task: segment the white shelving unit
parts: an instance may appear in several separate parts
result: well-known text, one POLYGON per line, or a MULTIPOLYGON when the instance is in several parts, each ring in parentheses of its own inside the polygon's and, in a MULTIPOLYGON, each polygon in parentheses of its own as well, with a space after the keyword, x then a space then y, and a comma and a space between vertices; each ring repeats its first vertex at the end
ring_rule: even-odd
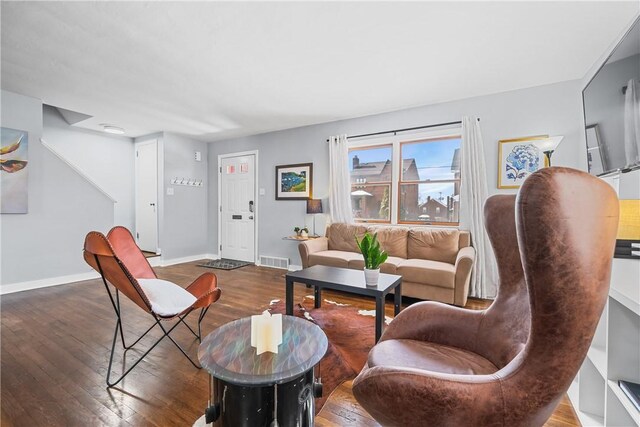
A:
POLYGON ((640 413, 618 385, 618 380, 626 380, 640 384, 640 261, 632 259, 613 259, 610 292, 606 306, 597 328, 591 347, 581 368, 569 391, 569 397, 583 426, 611 426, 640 427, 640 413))

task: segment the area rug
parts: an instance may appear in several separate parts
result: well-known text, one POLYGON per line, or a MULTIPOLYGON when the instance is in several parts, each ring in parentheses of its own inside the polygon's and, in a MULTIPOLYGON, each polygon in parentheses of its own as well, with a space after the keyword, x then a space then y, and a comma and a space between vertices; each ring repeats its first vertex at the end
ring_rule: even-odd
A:
MULTIPOLYGON (((329 300, 323 300, 322 307, 318 309, 313 308, 314 304, 313 295, 304 297, 302 303, 294 305, 294 315, 316 323, 325 333, 328 339, 328 349, 319 366, 319 375, 322 379, 323 387, 323 396, 316 400, 316 413, 318 413, 333 390, 337 388, 342 382, 355 378, 366 363, 368 353, 375 343, 375 310, 364 311, 346 304, 339 304, 329 300)), ((273 300, 267 308, 273 313, 286 313, 285 301, 273 300)), ((387 317, 387 324, 391 319, 387 317)))
POLYGON ((204 267, 218 269, 227 270, 231 270, 253 264, 252 263, 243 261, 228 259, 222 258, 224 259, 213 260, 208 262, 204 264, 199 264, 199 266, 204 267))

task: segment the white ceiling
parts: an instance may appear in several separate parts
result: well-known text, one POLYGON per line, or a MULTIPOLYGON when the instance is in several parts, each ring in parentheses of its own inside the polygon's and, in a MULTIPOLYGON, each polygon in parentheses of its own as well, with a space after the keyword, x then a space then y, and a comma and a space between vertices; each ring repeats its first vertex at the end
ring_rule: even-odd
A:
POLYGON ((2 89, 43 99, 45 103, 94 116, 76 125, 96 129, 99 123, 109 123, 125 128, 129 137, 160 131, 171 131, 210 141, 341 119, 581 78, 638 12, 638 2, 409 2, 249 3, 229 2, 1 2, 2 89))

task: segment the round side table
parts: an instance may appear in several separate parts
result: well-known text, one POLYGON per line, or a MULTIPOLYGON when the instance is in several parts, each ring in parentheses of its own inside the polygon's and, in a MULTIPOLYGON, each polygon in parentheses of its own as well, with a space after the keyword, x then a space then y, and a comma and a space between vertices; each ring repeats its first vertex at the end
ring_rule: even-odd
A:
POLYGON ((314 368, 327 351, 328 341, 323 331, 316 325, 304 319, 283 315, 282 325, 283 339, 276 354, 268 352, 257 355, 255 348, 250 345, 251 333, 251 318, 247 317, 226 324, 209 334, 201 343, 198 352, 199 363, 210 373, 209 404, 204 419, 215 427, 242 426, 314 426, 315 404, 314 400, 320 387, 315 379, 314 368))

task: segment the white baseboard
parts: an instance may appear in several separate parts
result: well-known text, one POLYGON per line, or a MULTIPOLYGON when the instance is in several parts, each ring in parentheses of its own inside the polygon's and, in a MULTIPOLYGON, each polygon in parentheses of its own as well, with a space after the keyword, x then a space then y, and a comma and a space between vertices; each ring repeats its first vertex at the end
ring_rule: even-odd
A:
MULTIPOLYGON (((165 259, 162 257, 155 257, 160 259, 156 266, 160 266, 164 267, 184 263, 191 262, 204 259, 219 259, 218 254, 205 253, 207 254, 200 254, 191 256, 169 259, 165 259)), ((153 266, 155 264, 150 264, 153 266)))
MULTIPOLYGON (((298 265, 294 265, 290 264, 287 271, 295 271, 302 270, 302 266, 298 265)), ((266 265, 264 265, 259 263, 255 263, 256 266, 266 268, 270 268, 282 270, 284 269, 282 268, 266 265)))
POLYGON ((89 272, 69 275, 43 279, 0 285, 0 295, 10 294, 13 293, 30 290, 67 284, 86 280, 95 279, 100 277, 98 273, 93 271, 89 272))
MULTIPOLYGON (((98 273, 94 271, 89 272, 69 275, 15 283, 0 285, 0 295, 9 294, 24 291, 61 285, 87 280, 95 279, 100 277, 98 273)), ((218 254, 201 254, 194 256, 163 260, 161 256, 150 258, 149 260, 152 267, 161 266, 167 266, 204 259, 218 259, 218 254)))

